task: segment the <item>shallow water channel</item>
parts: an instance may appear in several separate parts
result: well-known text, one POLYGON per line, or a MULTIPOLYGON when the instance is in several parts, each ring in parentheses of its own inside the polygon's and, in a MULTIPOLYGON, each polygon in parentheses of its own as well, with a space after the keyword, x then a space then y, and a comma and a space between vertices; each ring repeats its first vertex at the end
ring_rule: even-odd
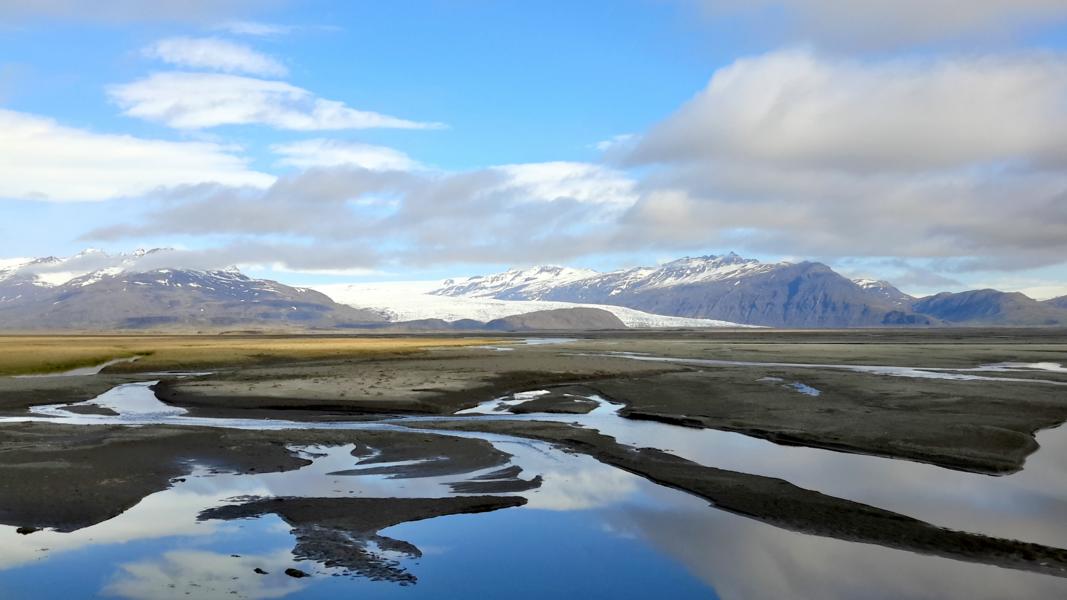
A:
MULTIPOLYGON (((197 520, 201 511, 250 497, 381 498, 438 498, 452 495, 452 477, 397 478, 363 470, 351 446, 294 448, 314 462, 294 472, 235 475, 193 465, 193 473, 113 519, 69 533, 44 531, 19 536, 14 527, 0 526, 0 597, 252 598, 417 597, 448 598, 542 598, 546 597, 631 598, 1067 598, 1067 579, 797 533, 709 507, 706 501, 546 443, 498 435, 448 433, 485 439, 510 455, 525 477, 542 476, 540 488, 518 493, 529 500, 525 506, 486 513, 444 516, 388 527, 379 533, 391 542, 365 541, 366 551, 387 565, 389 576, 377 577, 294 557, 294 531, 274 514, 241 520, 197 520), (312 576, 294 579, 283 572, 296 567, 312 576)), ((597 429, 627 445, 659 448, 711 467, 782 478, 798 486, 901 513, 944 527, 1067 548, 1067 431, 1061 428, 1038 433, 1041 448, 1018 474, 998 477, 965 473, 913 462, 780 445, 739 434, 623 419, 616 414, 617 407, 595 396, 597 408, 587 415, 511 415, 509 407, 538 395, 538 390, 482 404, 456 419, 551 419, 597 429)), ((122 385, 87 403, 118 413, 113 415, 74 414, 63 405, 37 406, 31 416, 2 418, 0 422, 49 421, 89 426, 166 424, 260 430, 325 429, 411 431, 420 417, 370 423, 198 418, 157 400, 146 382, 122 385)))

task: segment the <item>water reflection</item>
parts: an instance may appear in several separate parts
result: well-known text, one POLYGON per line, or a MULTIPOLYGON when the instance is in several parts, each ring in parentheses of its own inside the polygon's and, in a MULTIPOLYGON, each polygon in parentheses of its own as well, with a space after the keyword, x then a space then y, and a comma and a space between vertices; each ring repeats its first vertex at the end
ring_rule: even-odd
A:
MULTIPOLYGON (((1067 426, 1044 430, 1036 435, 1041 449, 1029 458, 1023 471, 999 477, 964 472, 916 462, 796 446, 784 446, 742 434, 711 429, 692 429, 654 422, 619 418, 617 406, 596 395, 589 396, 599 407, 586 415, 515 415, 507 418, 572 422, 603 432, 628 446, 657 448, 704 465, 787 480, 798 486, 885 509, 949 528, 1067 548, 1067 426)), ((507 399, 488 402, 468 412, 501 418, 499 410, 515 405, 507 399)))
MULTIPOLYGON (((481 515, 440 517, 381 530, 382 539, 404 542, 407 552, 370 540, 365 550, 419 576, 417 586, 404 590, 405 597, 529 596, 611 594, 618 597, 810 598, 1067 597, 1067 579, 917 555, 904 551, 794 533, 708 507, 705 501, 658 485, 585 456, 566 453, 544 443, 471 432, 510 454, 526 476, 542 475, 542 487, 516 494, 529 500, 525 507, 481 515), (589 579, 606 568, 605 580, 589 579)), ((0 591, 17 590, 44 565, 62 566, 67 557, 107 577, 68 582, 62 597, 102 594, 133 598, 237 596, 255 598, 395 595, 396 585, 342 577, 347 571, 295 557, 293 527, 270 513, 245 521, 198 520, 202 510, 239 503, 246 497, 363 498, 454 498, 450 483, 492 472, 487 468, 467 474, 408 478, 362 469, 351 445, 299 449, 314 462, 298 471, 249 475, 216 472, 200 468, 170 489, 152 495, 116 518, 72 533, 41 532, 19 536, 13 527, 0 527, 0 591), (283 572, 295 566, 313 575, 296 580, 283 572)), ((924 464, 774 444, 738 434, 619 419, 616 406, 593 396, 599 406, 587 415, 510 416, 497 410, 540 395, 533 391, 477 407, 468 418, 529 418, 574 422, 600 430, 627 445, 658 447, 709 466, 787 479, 799 486, 884 508, 944 526, 1062 547, 1067 546, 1067 440, 1064 430, 1043 431, 1038 438, 1042 448, 1019 474, 998 478, 952 471, 924 464)), ((38 417, 20 419, 89 424, 179 424, 256 429, 403 429, 395 423, 331 423, 191 418, 154 399, 146 383, 125 385, 91 402, 118 415, 75 415, 58 406, 37 408, 38 417)))
POLYGON ((285 575, 282 565, 295 564, 289 549, 279 548, 271 553, 247 556, 243 555, 229 555, 207 550, 177 550, 165 552, 160 556, 121 564, 111 581, 101 590, 104 595, 133 599, 152 598, 175 598, 235 596, 241 598, 269 599, 290 596, 308 587, 308 582, 285 575), (264 567, 276 569, 268 572, 264 567))
POLYGON ((1063 579, 920 555, 882 547, 808 536, 785 531, 724 512, 708 511, 701 503, 664 494, 659 508, 637 507, 611 512, 608 518, 615 528, 649 541, 671 554, 710 585, 724 599, 772 599, 787 598, 838 599, 961 598, 984 599, 1023 598, 1061 598, 1067 591, 1067 583, 1063 579))
MULTIPOLYGON (((609 590, 615 598, 671 597, 772 598, 1055 598, 1067 593, 1067 579, 910 554, 902 551, 793 533, 738 516, 709 509, 704 501, 593 462, 583 474, 553 489, 552 511, 535 505, 542 490, 528 494, 532 505, 495 513, 437 518, 383 529, 381 534, 421 548, 422 559, 383 553, 420 577, 417 585, 404 590, 404 597, 529 597, 560 596, 609 590), (623 484, 595 489, 609 472, 623 484), (592 484, 569 499, 565 495, 582 481, 592 484)), ((127 598, 308 597, 390 597, 395 595, 388 583, 333 576, 337 570, 293 558, 295 541, 287 525, 271 514, 247 521, 196 521, 197 511, 249 490, 268 491, 278 482, 255 482, 265 476, 221 476, 202 472, 173 488, 150 497, 130 511, 105 523, 70 534, 39 533, 16 537, 11 528, 0 528, 4 549, 16 540, 52 548, 37 559, 62 564, 61 539, 78 540, 83 546, 103 549, 77 558, 103 576, 102 583, 65 597, 104 594, 127 598), (150 536, 156 541, 117 561, 105 548, 128 546, 150 536), (283 573, 292 566, 312 574, 308 579, 294 579, 283 573)), ((0 582, 17 576, 18 565, 5 562, 0 582)), ((559 452, 563 474, 574 457, 559 452)), ((557 477, 546 472, 546 485, 557 477)))

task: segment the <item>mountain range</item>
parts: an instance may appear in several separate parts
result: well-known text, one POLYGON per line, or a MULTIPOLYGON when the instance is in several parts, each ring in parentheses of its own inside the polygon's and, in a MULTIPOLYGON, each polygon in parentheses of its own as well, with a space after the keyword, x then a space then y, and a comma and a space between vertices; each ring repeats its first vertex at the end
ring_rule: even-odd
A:
POLYGON ((954 326, 1067 326, 1067 297, 1040 302, 1020 293, 985 290, 941 294, 915 299, 887 282, 867 279, 851 280, 818 261, 766 263, 732 254, 717 256, 687 257, 654 267, 638 267, 604 273, 554 266, 543 266, 445 282, 430 294, 451 297, 570 302, 623 306, 655 314, 692 318, 713 319, 751 325, 800 328, 821 327, 954 326))
POLYGON ((0 260, 0 330, 62 330, 271 328, 292 329, 396 328, 401 329, 598 329, 628 327, 693 327, 758 326, 804 328, 966 326, 1067 326, 1067 296, 1040 302, 1017 292, 978 290, 914 298, 885 281, 847 278, 818 261, 766 263, 732 254, 682 258, 657 266, 602 272, 558 266, 543 266, 433 283, 328 285, 313 289, 248 277, 236 269, 208 270, 168 267, 166 251, 155 250, 113 255, 91 250, 74 256, 0 260))
POLYGON ((131 254, 109 255, 96 252, 83 253, 71 258, 47 258, 4 261, 0 266, 0 330, 98 330, 156 328, 224 328, 228 327, 331 328, 386 321, 382 315, 336 303, 324 294, 307 288, 291 287, 272 281, 249 278, 235 269, 205 271, 163 268, 138 270, 136 266, 149 252, 140 251, 131 254), (77 270, 79 265, 102 264, 107 266, 86 272, 77 270))

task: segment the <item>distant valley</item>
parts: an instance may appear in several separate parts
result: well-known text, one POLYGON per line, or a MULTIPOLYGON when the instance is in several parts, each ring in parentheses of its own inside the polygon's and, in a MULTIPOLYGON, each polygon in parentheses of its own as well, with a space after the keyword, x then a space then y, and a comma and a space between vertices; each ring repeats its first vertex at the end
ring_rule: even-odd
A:
POLYGON ((432 282, 363 283, 297 287, 244 275, 236 269, 202 270, 165 267, 165 253, 146 251, 114 255, 91 250, 73 257, 0 260, 0 330, 224 329, 228 328, 333 329, 502 329, 603 329, 607 324, 629 328, 697 328, 749 326, 799 328, 982 326, 1067 326, 1067 296, 1040 302, 1017 292, 978 290, 914 298, 885 281, 847 278, 820 262, 766 263, 733 254, 685 258, 652 267, 638 267, 604 273, 558 266, 541 266, 481 276, 432 282), (539 319, 508 319, 537 312, 539 319))

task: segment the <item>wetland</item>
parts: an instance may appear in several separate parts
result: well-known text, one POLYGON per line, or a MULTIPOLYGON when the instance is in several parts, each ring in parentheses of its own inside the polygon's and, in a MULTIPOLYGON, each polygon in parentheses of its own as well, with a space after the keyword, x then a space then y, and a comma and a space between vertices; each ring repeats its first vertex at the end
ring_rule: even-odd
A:
MULTIPOLYGON (((33 596, 319 598, 345 594, 375 597, 542 597, 548 594, 629 597, 813 598, 1062 597, 1067 591, 1067 413, 1067 333, 1048 330, 975 330, 960 331, 746 331, 599 333, 562 338, 386 337, 374 341, 326 336, 264 340, 270 351, 255 352, 255 335, 227 341, 227 353, 164 361, 169 348, 211 345, 170 335, 154 350, 151 337, 109 340, 111 355, 65 342, 63 352, 96 360, 90 365, 43 359, 47 377, 0 376, 0 596, 33 596), (107 363, 99 372, 52 373, 107 363), (58 572, 65 574, 43 593, 40 583, 58 572)), ((17 375, 34 369, 22 358, 17 375)))

